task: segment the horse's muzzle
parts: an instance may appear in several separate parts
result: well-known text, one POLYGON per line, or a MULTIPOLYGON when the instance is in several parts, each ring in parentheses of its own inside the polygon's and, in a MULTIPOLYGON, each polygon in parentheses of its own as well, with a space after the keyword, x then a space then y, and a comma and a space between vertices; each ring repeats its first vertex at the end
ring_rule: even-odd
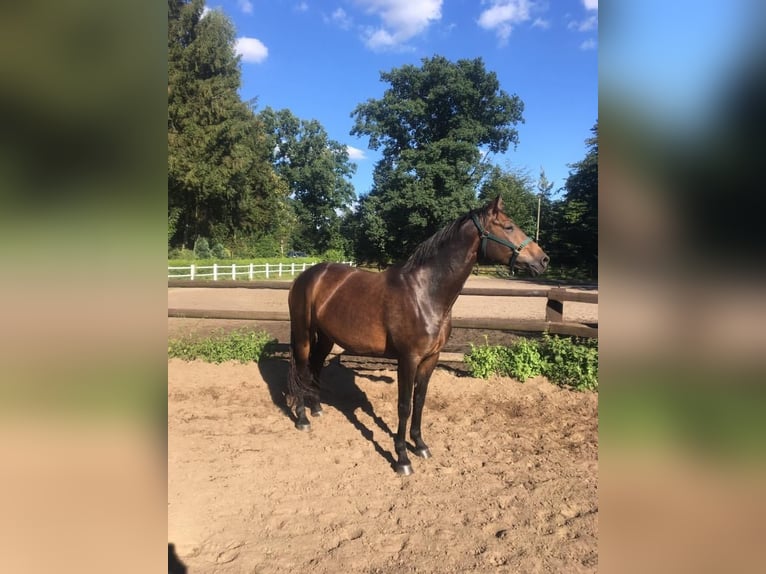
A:
POLYGON ((546 271, 550 259, 546 254, 540 257, 531 261, 520 262, 516 261, 516 266, 527 270, 534 276, 538 276, 546 271))

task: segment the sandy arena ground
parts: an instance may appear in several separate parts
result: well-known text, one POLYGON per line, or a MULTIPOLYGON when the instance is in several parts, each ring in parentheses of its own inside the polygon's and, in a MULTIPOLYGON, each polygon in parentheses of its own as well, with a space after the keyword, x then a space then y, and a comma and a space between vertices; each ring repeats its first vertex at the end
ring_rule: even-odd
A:
MULTIPOLYGON (((440 366, 434 373, 424 411, 423 434, 434 456, 426 461, 412 456, 415 474, 403 478, 394 473, 392 431, 396 425, 396 371, 335 358, 323 372, 324 417, 313 419, 311 432, 297 432, 286 410, 284 394, 288 361, 282 356, 256 364, 168 361, 168 540, 190 573, 255 573, 312 572, 316 573, 505 572, 596 572, 598 563, 598 439, 597 394, 562 390, 539 377, 522 384, 510 379, 477 380, 460 371, 440 366)), ((287 291, 278 291, 169 289, 169 307, 190 307, 189 298, 197 298, 200 308, 249 308, 284 310, 287 291)), ((545 305, 532 299, 513 299, 502 305, 493 297, 494 312, 535 313, 545 305)), ((454 316, 484 316, 489 302, 480 297, 458 299, 454 316)), ((205 330, 199 320, 168 319, 171 336, 205 330)), ((565 319, 576 318, 575 304, 566 304, 565 319)), ((585 320, 593 320, 596 305, 587 305, 585 320)))

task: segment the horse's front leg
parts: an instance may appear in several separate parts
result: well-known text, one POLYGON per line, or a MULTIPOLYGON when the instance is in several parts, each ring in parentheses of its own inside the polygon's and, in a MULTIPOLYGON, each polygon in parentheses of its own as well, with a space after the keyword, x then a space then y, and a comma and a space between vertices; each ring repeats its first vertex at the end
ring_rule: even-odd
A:
POLYGON ((430 458, 431 454, 429 448, 423 440, 421 430, 422 414, 427 392, 429 382, 434 369, 438 361, 439 355, 438 353, 425 359, 417 368, 414 386, 414 409, 411 428, 410 435, 415 444, 415 448, 414 453, 418 456, 424 458, 430 458))
POLYGON ((417 366, 416 362, 406 358, 400 358, 398 366, 398 427, 394 442, 395 449, 397 457, 397 461, 394 466, 397 473, 405 476, 414 473, 407 453, 406 436, 406 430, 411 411, 413 396, 413 388, 417 366))

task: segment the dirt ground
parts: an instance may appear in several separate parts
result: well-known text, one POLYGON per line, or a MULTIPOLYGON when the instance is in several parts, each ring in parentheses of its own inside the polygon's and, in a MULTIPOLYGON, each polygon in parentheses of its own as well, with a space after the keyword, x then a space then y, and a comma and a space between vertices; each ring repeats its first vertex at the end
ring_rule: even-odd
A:
MULTIPOLYGON (((439 366, 433 376, 424 412, 423 435, 434 457, 425 461, 413 456, 414 475, 402 478, 391 469, 394 458, 392 432, 397 424, 395 370, 334 358, 323 373, 324 416, 313 419, 310 432, 296 431, 284 401, 287 359, 279 357, 256 364, 168 361, 168 541, 190 573, 276 573, 302 571, 321 573, 596 572, 598 563, 598 395, 562 390, 539 377, 522 384, 502 377, 486 381, 471 378, 463 371, 439 366)), ((195 324, 169 319, 169 334, 195 331, 195 324)), ((169 292, 169 306, 186 307, 173 301, 174 295, 169 292)))

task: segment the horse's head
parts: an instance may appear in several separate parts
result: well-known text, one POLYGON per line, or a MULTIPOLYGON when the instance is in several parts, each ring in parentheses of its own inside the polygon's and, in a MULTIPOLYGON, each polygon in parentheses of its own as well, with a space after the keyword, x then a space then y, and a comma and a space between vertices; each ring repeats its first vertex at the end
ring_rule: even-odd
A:
POLYGON ((547 267, 549 260, 548 255, 505 214, 502 200, 499 196, 485 208, 483 218, 481 212, 472 215, 472 219, 478 230, 480 237, 479 258, 485 260, 506 264, 511 268, 528 269, 534 276, 543 273, 547 267))

